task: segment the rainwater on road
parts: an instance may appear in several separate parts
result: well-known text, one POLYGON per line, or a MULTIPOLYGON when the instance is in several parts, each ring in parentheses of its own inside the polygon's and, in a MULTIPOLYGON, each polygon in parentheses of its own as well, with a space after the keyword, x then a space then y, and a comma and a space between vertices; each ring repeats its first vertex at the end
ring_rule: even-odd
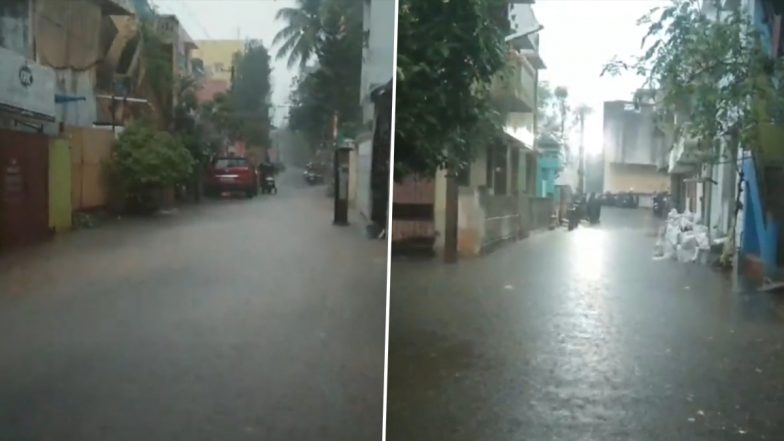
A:
POLYGON ((784 440, 784 328, 777 295, 734 291, 729 277, 703 265, 651 260, 658 223, 647 210, 604 209, 602 225, 539 233, 480 258, 466 259, 452 266, 438 262, 395 260, 392 264, 389 370, 389 441, 444 440, 594 440, 598 441, 631 440, 784 440))
POLYGON ((324 187, 306 188, 299 173, 294 170, 280 179, 278 196, 210 201, 158 218, 123 220, 96 229, 68 234, 50 243, 0 257, 0 440, 18 441, 197 440, 379 440, 381 432, 383 396, 386 243, 366 239, 359 227, 333 228, 330 200, 325 197, 324 187))

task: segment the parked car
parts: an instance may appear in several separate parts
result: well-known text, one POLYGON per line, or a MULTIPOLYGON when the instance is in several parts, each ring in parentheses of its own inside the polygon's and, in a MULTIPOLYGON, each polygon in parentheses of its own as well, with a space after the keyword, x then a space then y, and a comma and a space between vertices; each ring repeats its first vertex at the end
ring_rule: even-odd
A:
POLYGON ((240 192, 244 194, 248 197, 252 197, 258 194, 258 176, 255 168, 251 162, 246 158, 240 157, 218 157, 213 159, 207 171, 205 191, 208 195, 217 196, 225 192, 240 192))
POLYGON ((615 206, 617 202, 616 199, 616 195, 610 192, 605 192, 601 197, 601 199, 602 205, 607 206, 615 206))

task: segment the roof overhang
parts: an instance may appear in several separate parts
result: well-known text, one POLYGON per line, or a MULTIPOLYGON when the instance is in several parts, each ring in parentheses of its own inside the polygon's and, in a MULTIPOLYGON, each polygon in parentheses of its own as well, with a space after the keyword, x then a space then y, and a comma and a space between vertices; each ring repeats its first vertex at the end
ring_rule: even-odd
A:
POLYGON ((519 136, 517 136, 506 128, 504 130, 505 138, 509 141, 511 146, 518 148, 520 150, 528 152, 535 152, 531 145, 521 140, 519 136))
POLYGON ((521 50, 527 49, 534 50, 535 46, 531 40, 529 36, 532 33, 528 32, 520 32, 507 36, 505 39, 506 42, 516 49, 521 50))

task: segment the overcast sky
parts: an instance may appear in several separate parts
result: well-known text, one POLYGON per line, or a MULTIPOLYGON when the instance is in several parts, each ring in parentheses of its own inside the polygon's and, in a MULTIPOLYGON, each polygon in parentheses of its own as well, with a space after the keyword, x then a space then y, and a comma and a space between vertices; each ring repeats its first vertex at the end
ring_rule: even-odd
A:
MULTIPOLYGON (((630 99, 632 93, 641 83, 640 79, 632 77, 598 77, 603 65, 615 55, 626 56, 639 53, 639 46, 644 30, 635 25, 636 19, 655 6, 666 4, 667 0, 538 0, 534 6, 537 18, 544 26, 541 36, 541 53, 547 68, 540 76, 555 86, 563 85, 569 88, 572 104, 585 103, 594 108, 594 113, 587 121, 586 147, 588 151, 602 151, 602 104, 605 100, 630 99)), ((292 0, 152 0, 161 12, 176 14, 194 39, 206 39, 252 38, 261 40, 269 47, 275 34, 284 24, 273 19, 278 8, 294 5, 292 0)), ((287 69, 285 60, 279 60, 273 65, 273 103, 278 106, 287 104, 291 81, 295 73, 287 69)), ((277 107, 275 120, 278 124, 287 112, 285 108, 277 107)))
MULTIPOLYGON (((158 7, 159 13, 176 14, 193 39, 259 39, 269 49, 275 34, 286 24, 273 18, 279 8, 295 6, 294 0, 151 0, 151 3, 158 7)), ((273 86, 272 105, 283 106, 287 104, 292 79, 296 72, 288 69, 285 60, 274 60, 272 78, 273 86)), ((287 113, 287 108, 277 106, 274 110, 274 122, 278 125, 287 113)), ((273 61, 276 50, 272 48, 273 61)))

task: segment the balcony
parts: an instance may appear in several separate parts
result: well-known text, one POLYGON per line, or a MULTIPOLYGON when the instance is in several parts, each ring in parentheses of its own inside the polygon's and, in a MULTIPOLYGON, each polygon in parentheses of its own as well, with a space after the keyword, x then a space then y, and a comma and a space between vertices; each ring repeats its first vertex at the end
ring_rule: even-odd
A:
POLYGON ((536 108, 535 97, 536 78, 533 70, 523 58, 515 52, 511 52, 507 66, 494 80, 491 85, 491 94, 493 99, 502 110, 508 112, 526 113, 531 112, 536 108))

